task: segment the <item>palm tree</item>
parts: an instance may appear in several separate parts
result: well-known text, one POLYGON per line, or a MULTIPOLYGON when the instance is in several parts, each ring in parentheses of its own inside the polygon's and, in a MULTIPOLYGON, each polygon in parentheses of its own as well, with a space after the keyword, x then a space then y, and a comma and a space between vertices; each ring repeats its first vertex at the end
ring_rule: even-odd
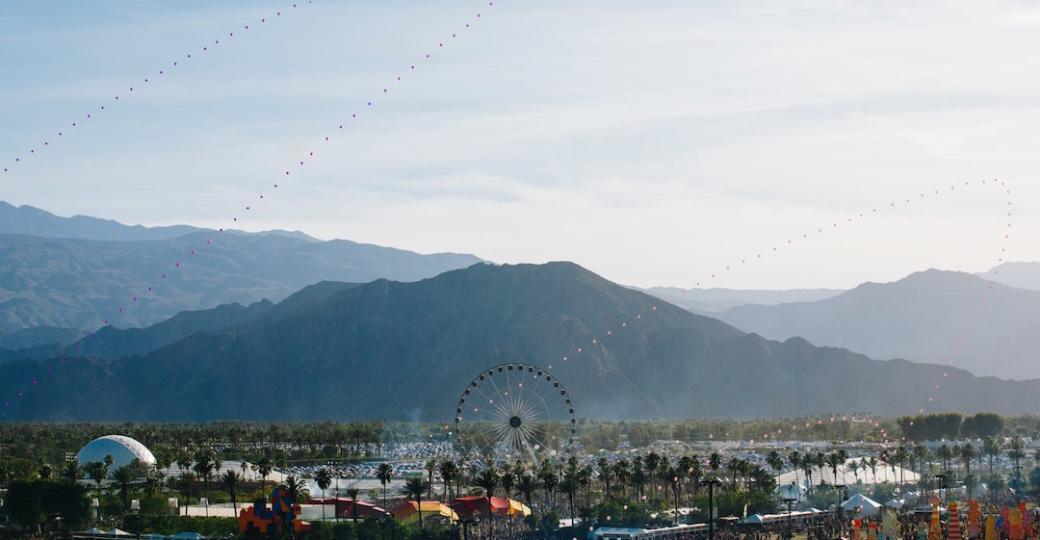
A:
POLYGON ((800 452, 796 451, 791 451, 788 455, 788 462, 792 467, 796 476, 796 484, 800 484, 798 473, 802 466, 800 452))
POLYGON ((67 482, 74 483, 83 477, 83 470, 74 459, 73 461, 66 463, 66 464, 61 473, 61 478, 67 482))
POLYGON ((447 502, 449 498, 449 491, 451 483, 458 475, 458 467, 456 463, 449 459, 444 459, 439 465, 439 469, 440 475, 444 484, 444 498, 447 502))
POLYGON ((920 466, 919 481, 922 485, 925 479, 924 468, 928 458, 929 452, 927 448, 921 444, 916 444, 913 448, 912 453, 918 461, 920 466))
POLYGON ((89 462, 82 467, 86 473, 95 483, 98 496, 99 498, 101 492, 102 484, 108 475, 109 465, 104 462, 89 462))
POLYGON ((381 462, 377 469, 376 475, 382 485, 383 497, 383 507, 385 510, 387 506, 386 501, 386 487, 392 478, 394 473, 391 465, 386 462, 381 462))
POLYGON ((568 496, 570 511, 570 517, 573 525, 573 520, 575 516, 574 509, 574 496, 579 487, 579 481, 577 475, 577 470, 571 469, 570 468, 564 472, 563 478, 560 483, 560 491, 568 496))
POLYGON ((210 452, 204 450, 196 453, 194 460, 193 470, 204 480, 205 484, 208 488, 212 473, 217 464, 214 458, 210 452))
POLYGON ((138 467, 133 463, 116 468, 112 473, 112 477, 119 489, 124 508, 124 512, 128 512, 130 508, 129 492, 132 484, 138 475, 138 467))
POLYGON ((708 461, 709 467, 712 471, 713 476, 716 476, 722 462, 722 456, 717 452, 713 452, 709 455, 709 459, 708 461))
MULTIPOLYGON (((978 455, 976 450, 970 443, 966 443, 959 448, 960 459, 962 459, 965 469, 965 473, 964 477, 966 481, 971 474, 971 460, 975 458, 978 455)), ((971 498, 971 485, 966 482, 966 487, 968 491, 968 497, 971 498)))
POLYGON ((429 482, 420 477, 413 477, 407 479, 401 492, 408 497, 416 502, 418 514, 418 523, 421 531, 423 527, 421 505, 423 494, 427 492, 430 488, 429 482))
POLYGON ((983 444, 982 453, 988 457, 990 473, 991 478, 994 474, 994 461, 997 456, 999 456, 1001 449, 999 444, 994 437, 988 436, 983 439, 983 444))
POLYGON ((780 472, 783 468, 784 464, 784 460, 776 450, 773 450, 768 453, 766 460, 766 463, 775 471, 777 479, 777 483, 779 483, 779 478, 780 472))
POLYGON ((701 479, 703 478, 703 473, 701 463, 697 455, 690 456, 690 463, 687 472, 688 477, 692 480, 693 492, 695 497, 699 492, 701 479))
POLYGON ((294 476, 288 476, 284 482, 284 486, 287 490, 290 498, 294 503, 299 503, 303 502, 303 498, 310 496, 307 490, 305 481, 302 479, 298 479, 294 476))
POLYGON ((842 467, 842 473, 843 477, 842 480, 842 484, 847 483, 846 476, 846 469, 845 465, 848 459, 848 452, 843 448, 841 448, 836 451, 840 463, 842 467))
POLYGON ((431 500, 433 499, 432 486, 433 488, 433 480, 434 472, 438 469, 438 464, 435 459, 431 459, 426 462, 424 467, 427 472, 428 478, 428 482, 429 490, 427 498, 431 500))
POLYGON ((538 488, 538 480, 531 474, 526 472, 518 476, 516 486, 516 491, 523 496, 528 507, 532 507, 532 500, 533 494, 538 488))
POLYGON ((491 499, 494 495, 494 491, 499 484, 500 478, 499 474, 492 464, 482 470, 472 481, 473 485, 484 490, 487 502, 488 519, 489 529, 489 538, 494 538, 494 521, 491 503, 491 499))
POLYGON ((555 490, 559 483, 559 477, 555 465, 547 459, 542 461, 539 466, 538 477, 543 487, 544 495, 548 505, 555 506, 555 490))
POLYGON ((807 479, 807 490, 810 495, 814 492, 812 475, 815 464, 814 456, 811 452, 807 452, 802 455, 802 461, 801 466, 807 479))
POLYGON ((612 469, 621 492, 622 499, 627 499, 626 488, 631 477, 630 462, 624 458, 615 463, 612 469))
POLYGON ((826 459, 827 461, 827 465, 831 468, 831 472, 834 476, 834 485, 837 486, 838 484, 838 467, 841 463, 841 457, 835 452, 831 452, 833 453, 828 454, 826 459))
POLYGON ((228 470, 219 478, 229 495, 233 504, 233 511, 236 517, 238 516, 237 505, 237 492, 242 480, 242 476, 234 470, 228 470))
MULTIPOLYGON (((324 499, 325 491, 331 484, 332 480, 332 476, 329 470, 323 467, 315 473, 315 482, 321 491, 322 497, 324 499)), ((322 520, 325 521, 325 501, 323 500, 322 503, 322 520)))
POLYGON ((610 482, 612 474, 611 465, 605 457, 600 457, 597 461, 598 475, 603 483, 604 497, 604 501, 610 496, 610 482))
POLYGON ((273 462, 268 456, 263 456, 256 462, 255 469, 261 478, 261 492, 264 488, 268 477, 273 469, 273 462))
POLYGON ((652 499, 656 497, 655 495, 657 482, 657 469, 661 462, 661 456, 652 451, 645 456, 644 463, 650 476, 651 484, 651 493, 652 499))
POLYGON ((872 482, 876 484, 879 483, 876 477, 877 471, 878 460, 875 456, 870 456, 863 461, 871 471, 872 475, 872 482))
POLYGON ((357 504, 360 491, 356 488, 350 488, 346 490, 348 496, 352 501, 352 519, 356 524, 357 518, 357 504))
POLYGON ((1013 473, 1014 471, 1016 496, 1021 489, 1021 470, 1020 461, 1025 458, 1024 445, 1020 436, 1017 435, 1012 438, 1008 452, 1008 458, 1013 461, 1014 465, 1013 473))
POLYGON ((937 448, 936 452, 936 456, 941 460, 943 472, 946 472, 949 468, 948 461, 952 458, 953 454, 952 450, 947 444, 943 443, 937 448))
POLYGON ((738 457, 734 456, 727 461, 726 466, 727 470, 731 473, 731 489, 734 490, 736 489, 736 484, 737 476, 740 470, 741 466, 741 461, 738 457))
POLYGON ((670 468, 666 471, 665 476, 666 482, 672 490, 674 501, 674 514, 673 525, 678 525, 679 513, 679 494, 681 490, 681 476, 680 471, 674 468, 670 468))

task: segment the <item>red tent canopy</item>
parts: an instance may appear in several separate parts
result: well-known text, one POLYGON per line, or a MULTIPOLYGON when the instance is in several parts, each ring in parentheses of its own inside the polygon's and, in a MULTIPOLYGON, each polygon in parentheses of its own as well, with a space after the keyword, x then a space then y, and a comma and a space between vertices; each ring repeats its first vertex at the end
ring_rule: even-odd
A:
MULTIPOLYGON (((450 505, 463 520, 470 520, 484 516, 488 513, 488 498, 484 496, 468 496, 456 498, 450 505)), ((508 516, 510 507, 509 499, 498 497, 493 497, 490 499, 491 511, 499 515, 508 516)))
MULTIPOLYGON (((350 519, 354 517, 353 502, 350 498, 339 498, 311 499, 310 504, 322 504, 335 505, 335 513, 336 517, 350 519)), ((382 517, 388 512, 382 508, 372 503, 359 500, 357 503, 357 518, 363 518, 382 517)))

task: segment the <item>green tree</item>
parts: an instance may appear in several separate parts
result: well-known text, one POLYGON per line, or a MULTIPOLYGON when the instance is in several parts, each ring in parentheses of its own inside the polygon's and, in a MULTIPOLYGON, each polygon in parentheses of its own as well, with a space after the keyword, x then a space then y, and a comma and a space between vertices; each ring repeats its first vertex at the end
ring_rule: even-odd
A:
POLYGON ((242 476, 234 470, 226 470, 220 480, 224 487, 227 491, 232 502, 234 515, 238 517, 237 502, 237 498, 238 490, 242 482, 242 476))
POLYGON ((445 501, 448 501, 450 497, 450 489, 451 483, 458 477, 458 466, 453 460, 445 459, 440 462, 439 467, 440 476, 444 485, 444 497, 445 501))
POLYGON ((358 518, 357 505, 358 504, 359 490, 356 488, 351 488, 347 489, 347 495, 352 500, 352 520, 356 523, 358 518))
POLYGON ((394 474, 392 466, 388 462, 383 462, 377 467, 376 475, 382 485, 383 499, 382 503, 385 510, 387 505, 386 496, 386 486, 391 480, 394 474))
POLYGON ((133 463, 116 468, 112 474, 113 479, 119 490, 121 499, 123 503, 123 511, 128 512, 130 508, 130 501, 129 496, 132 483, 138 478, 141 468, 136 465, 137 461, 133 463))
POLYGON ((478 473, 472 482, 474 486, 484 490, 487 504, 489 531, 489 537, 494 539, 494 516, 491 504, 491 499, 494 495, 495 490, 498 486, 500 482, 500 475, 493 465, 489 465, 478 473))
MULTIPOLYGON (((325 491, 331 484, 332 480, 332 476, 329 470, 323 467, 315 473, 315 481, 321 492, 322 499, 325 498, 325 491)), ((323 499, 322 505, 322 520, 325 521, 325 501, 323 499)))
POLYGON ((267 479, 273 470, 273 462, 268 456, 262 456, 255 465, 255 469, 261 478, 261 490, 263 490, 266 485, 267 479))
POLYGON ((421 505, 423 494, 429 490, 429 482, 419 477, 413 477, 407 479, 401 493, 410 499, 415 501, 417 508, 419 529, 422 530, 423 526, 421 505))
POLYGON ((784 461, 777 450, 771 450, 767 455, 766 459, 766 463, 774 470, 778 479, 784 465, 784 461))

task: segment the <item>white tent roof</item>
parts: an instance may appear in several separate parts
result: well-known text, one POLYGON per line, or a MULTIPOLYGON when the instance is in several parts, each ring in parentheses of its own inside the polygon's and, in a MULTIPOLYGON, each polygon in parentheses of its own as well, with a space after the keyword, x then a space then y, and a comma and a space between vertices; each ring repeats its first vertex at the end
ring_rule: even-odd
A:
MULTIPOLYGON (((849 459, 837 468, 837 483, 847 485, 859 484, 872 485, 886 482, 898 484, 903 483, 917 483, 919 475, 911 470, 879 462, 874 470, 863 468, 860 464, 864 458, 858 457, 849 459)), ((823 483, 831 484, 835 483, 834 473, 829 466, 812 468, 812 485, 819 485, 823 483)), ((808 482, 803 470, 785 472, 777 477, 777 485, 786 485, 794 483, 807 486, 808 482)))
POLYGON ((881 504, 861 494, 856 494, 841 504, 842 509, 849 511, 859 508, 863 516, 871 516, 877 514, 881 506, 881 504))

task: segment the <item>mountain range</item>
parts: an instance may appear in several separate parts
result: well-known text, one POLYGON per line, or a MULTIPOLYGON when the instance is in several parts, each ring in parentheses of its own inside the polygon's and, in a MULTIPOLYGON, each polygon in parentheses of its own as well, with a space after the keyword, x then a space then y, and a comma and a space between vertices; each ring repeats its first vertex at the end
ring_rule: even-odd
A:
POLYGON ((182 311, 205 309, 226 303, 252 303, 265 298, 276 302, 306 285, 324 280, 366 282, 379 278, 409 281, 433 276, 448 270, 466 267, 481 260, 473 255, 445 253, 425 255, 397 249, 341 240, 319 241, 300 233, 278 231, 250 234, 233 231, 221 232, 185 226, 150 228, 80 216, 65 219, 34 208, 0 203, 0 316, 0 338, 23 347, 55 343, 65 344, 88 331, 109 323, 124 327, 141 326, 164 320, 182 311))
MULTIPOLYGON (((280 420, 388 418, 447 421, 453 416, 456 400, 471 378, 499 363, 522 362, 545 366, 567 387, 581 418, 754 417, 861 411, 890 415, 917 412, 919 408, 1022 413, 1040 410, 1040 381, 1005 381, 939 365, 917 364, 902 360, 880 361, 841 348, 817 347, 798 337, 779 342, 741 331, 721 321, 691 313, 643 293, 610 282, 570 262, 541 265, 500 266, 479 264, 415 282, 377 280, 361 285, 322 283, 276 304, 232 307, 233 317, 196 313, 166 326, 167 336, 213 326, 169 343, 169 336, 135 349, 139 353, 119 358, 61 356, 47 360, 19 359, 0 367, 0 394, 7 403, 5 418, 27 420, 280 420), (941 380, 944 390, 927 404, 933 386, 941 380)), ((133 331, 111 329, 105 344, 125 343, 133 331)), ((164 333, 154 327, 142 330, 156 337, 164 333)))
POLYGON ((814 301, 835 296, 845 291, 838 289, 803 289, 769 290, 705 288, 651 287, 642 291, 693 312, 703 314, 712 314, 722 312, 737 306, 749 304, 758 305, 774 305, 782 303, 814 301))
POLYGON ((809 302, 797 302, 774 305, 741 305, 717 314, 719 318, 745 331, 757 333, 771 339, 785 339, 797 336, 816 344, 849 348, 876 358, 901 358, 952 365, 978 374, 1020 379, 1040 378, 1040 332, 1040 291, 1018 289, 962 272, 933 270, 916 273, 893 283, 867 283, 833 297, 809 302))

